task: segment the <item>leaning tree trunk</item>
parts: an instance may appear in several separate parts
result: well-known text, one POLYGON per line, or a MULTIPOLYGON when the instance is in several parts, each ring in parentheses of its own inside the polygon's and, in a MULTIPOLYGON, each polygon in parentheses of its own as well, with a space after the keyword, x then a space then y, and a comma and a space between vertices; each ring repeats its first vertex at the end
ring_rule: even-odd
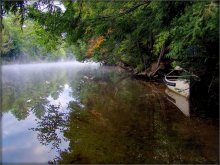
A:
POLYGON ((157 65, 157 69, 159 66, 162 58, 163 58, 165 50, 165 44, 163 44, 161 48, 160 54, 158 60, 157 65))
POLYGON ((160 68, 160 63, 164 55, 165 49, 165 44, 163 44, 161 48, 160 54, 156 65, 157 66, 153 67, 151 74, 150 72, 150 77, 153 77, 160 68))

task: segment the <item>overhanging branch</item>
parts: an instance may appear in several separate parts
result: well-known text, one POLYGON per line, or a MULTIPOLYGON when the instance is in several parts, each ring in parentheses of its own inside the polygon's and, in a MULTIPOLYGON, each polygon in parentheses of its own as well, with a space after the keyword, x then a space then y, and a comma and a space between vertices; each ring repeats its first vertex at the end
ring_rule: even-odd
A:
POLYGON ((139 4, 137 4, 132 7, 128 9, 123 12, 116 14, 118 15, 113 15, 113 16, 111 15, 98 17, 90 19, 85 20, 87 21, 93 21, 91 22, 98 20, 108 21, 109 20, 113 20, 119 17, 121 17, 134 11, 140 7, 144 5, 149 5, 150 3, 150 1, 146 0, 148 1, 145 1, 139 4))

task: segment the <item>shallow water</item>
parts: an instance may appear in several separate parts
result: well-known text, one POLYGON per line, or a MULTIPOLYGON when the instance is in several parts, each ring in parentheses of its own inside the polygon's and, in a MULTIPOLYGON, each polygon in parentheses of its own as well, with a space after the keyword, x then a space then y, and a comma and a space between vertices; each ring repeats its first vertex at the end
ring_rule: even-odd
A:
POLYGON ((131 79, 128 74, 116 68, 108 67, 102 67, 98 64, 94 63, 87 63, 70 62, 66 63, 55 63, 20 65, 8 65, 2 67, 2 85, 3 89, 2 112, 2 158, 4 163, 39 162, 57 161, 61 163, 155 163, 218 163, 218 127, 214 125, 209 121, 200 119, 195 117, 188 117, 184 115, 185 111, 180 111, 167 97, 164 86, 160 84, 147 82, 143 82, 131 79))

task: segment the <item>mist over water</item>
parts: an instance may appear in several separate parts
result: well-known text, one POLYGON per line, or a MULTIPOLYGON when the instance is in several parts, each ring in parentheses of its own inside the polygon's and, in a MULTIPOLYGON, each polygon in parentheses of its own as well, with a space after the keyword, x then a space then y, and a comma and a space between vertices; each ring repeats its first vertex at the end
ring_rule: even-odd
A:
MULTIPOLYGON (((42 162, 47 163, 48 160, 52 160, 56 156, 58 156, 58 148, 54 148, 55 143, 48 143, 47 146, 41 144, 38 139, 39 137, 38 133, 29 129, 37 127, 37 122, 42 118, 47 115, 53 110, 60 114, 67 113, 69 112, 68 103, 76 100, 73 95, 73 89, 70 85, 75 82, 77 82, 78 74, 81 72, 93 71, 100 67, 100 63, 88 62, 83 63, 75 61, 71 61, 69 62, 56 62, 32 64, 18 64, 2 65, 3 104, 2 109, 3 114, 2 123, 2 136, 3 144, 2 148, 3 156, 3 162, 13 163, 22 162, 42 162)), ((67 149, 69 142, 65 140, 62 133, 59 129, 55 129, 56 135, 53 140, 55 141, 60 139, 59 149, 67 149)), ((62 120, 65 120, 65 116, 60 115, 62 120)))
POLYGON ((82 63, 75 61, 67 62, 3 65, 2 68, 2 115, 2 153, 3 163, 46 163, 50 160, 54 160, 69 163, 130 163, 146 163, 150 164, 169 163, 218 163, 218 128, 209 123, 195 119, 188 118, 172 103, 168 100, 165 94, 165 87, 161 84, 156 84, 149 82, 144 83, 130 78, 129 74, 115 67, 105 67, 97 63, 90 62, 82 63))
POLYGON ((13 71, 17 70, 22 71, 31 72, 35 70, 52 69, 69 68, 73 68, 79 70, 84 67, 88 67, 97 68, 100 66, 100 63, 90 62, 85 62, 72 61, 68 62, 57 62, 43 63, 25 64, 14 64, 2 65, 2 69, 4 74, 4 71, 9 71, 9 70, 13 71))
MULTIPOLYGON (((34 81, 39 82, 45 83, 45 82, 54 77, 56 77, 56 75, 67 75, 73 79, 74 79, 74 77, 79 71, 83 71, 97 69, 100 67, 100 63, 88 62, 83 63, 75 61, 70 61, 72 62, 57 62, 49 63, 29 64, 24 64, 4 65, 2 67, 2 78, 3 84, 9 82, 17 83, 19 84, 23 83, 24 87, 25 87, 25 83, 26 83, 30 81, 34 84, 34 81)), ((61 81, 63 81, 62 78, 61 81)))

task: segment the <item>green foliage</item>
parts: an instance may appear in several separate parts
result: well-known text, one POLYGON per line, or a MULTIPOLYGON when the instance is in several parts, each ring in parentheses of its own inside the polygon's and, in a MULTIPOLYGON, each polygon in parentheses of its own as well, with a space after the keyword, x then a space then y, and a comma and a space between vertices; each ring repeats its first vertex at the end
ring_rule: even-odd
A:
POLYGON ((189 64, 195 66, 190 68, 194 70, 201 70, 200 66, 198 66, 198 60, 203 60, 199 63, 205 65, 205 60, 209 58, 218 58, 218 49, 215 48, 218 43, 218 33, 219 29, 218 20, 219 10, 217 4, 213 2, 197 2, 186 8, 184 14, 174 20, 171 25, 170 32, 171 43, 169 45, 169 52, 166 56, 174 58, 177 60, 188 68, 190 67, 189 64), (192 58, 197 58, 196 63, 193 63, 192 58))
POLYGON ((67 54, 68 44, 61 38, 57 36, 47 32, 40 24, 31 20, 26 20, 23 25, 22 30, 19 22, 17 19, 17 15, 14 16, 10 15, 5 17, 3 21, 4 26, 3 33, 3 39, 2 56, 3 60, 10 61, 14 58, 18 60, 25 61, 30 61, 49 60, 54 61, 60 59, 70 58, 73 58, 73 53, 71 56, 67 54))
POLYGON ((203 2, 198 3, 198 2, 191 6, 186 9, 187 12, 173 22, 173 27, 171 30, 172 38, 173 40, 171 46, 175 47, 175 41, 182 41, 181 44, 183 48, 187 46, 198 44, 200 44, 206 40, 211 40, 209 41, 216 40, 217 36, 212 35, 218 33, 218 13, 219 11, 217 5, 212 2, 210 4, 206 2, 201 3, 203 2))
MULTIPOLYGON (((166 51, 164 56, 177 60, 184 65, 187 61, 192 48, 195 48, 198 55, 202 55, 209 56, 212 45, 218 43, 218 21, 219 9, 216 2, 211 1, 197 2, 180 2, 174 1, 170 2, 156 1, 124 1, 120 2, 106 1, 85 1, 81 0, 74 2, 70 0, 63 1, 66 10, 62 11, 60 7, 51 1, 44 1, 40 0, 32 6, 27 5, 28 17, 37 22, 34 26, 37 30, 33 33, 39 36, 35 38, 40 46, 46 48, 42 50, 43 58, 46 58, 48 50, 55 53, 47 58, 58 59, 59 54, 63 55, 65 50, 63 46, 57 48, 57 45, 63 45, 63 40, 58 39, 65 33, 64 41, 67 41, 71 48, 78 60, 84 60, 88 58, 92 58, 97 61, 103 61, 106 63, 116 63, 119 61, 127 64, 135 68, 141 65, 146 67, 159 56, 161 48, 165 43, 166 51), (105 38, 104 42, 91 51, 92 44, 91 40, 101 36, 105 38), (52 50, 62 49, 56 53, 52 50), (43 5, 45 10, 40 9, 43 5)), ((5 3, 5 10, 8 11, 7 3, 5 3)), ((13 6, 13 3, 8 3, 9 6, 13 6)), ((22 7, 17 9, 21 11, 22 7)))
POLYGON ((161 47, 163 46, 168 39, 169 35, 169 31, 163 31, 160 33, 156 36, 155 35, 155 39, 154 50, 155 54, 159 54, 160 52, 161 47))

